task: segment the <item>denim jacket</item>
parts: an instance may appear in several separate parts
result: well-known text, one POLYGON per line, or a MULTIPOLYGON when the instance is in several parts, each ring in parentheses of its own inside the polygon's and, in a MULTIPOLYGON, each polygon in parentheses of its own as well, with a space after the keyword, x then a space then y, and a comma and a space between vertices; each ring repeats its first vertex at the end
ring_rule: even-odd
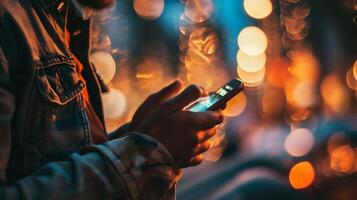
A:
POLYGON ((161 144, 154 139, 139 133, 126 133, 124 137, 112 140, 100 145, 93 145, 87 114, 84 109, 82 90, 87 87, 95 111, 104 125, 101 97, 100 81, 89 61, 91 20, 81 18, 80 10, 69 0, 0 0, 0 7, 0 195, 0 199, 138 199, 174 199, 174 188, 181 172, 176 166, 171 156, 161 144), (85 85, 80 79, 75 67, 74 54, 84 66, 83 73, 85 85), (72 33, 70 46, 66 46, 65 27, 72 33))

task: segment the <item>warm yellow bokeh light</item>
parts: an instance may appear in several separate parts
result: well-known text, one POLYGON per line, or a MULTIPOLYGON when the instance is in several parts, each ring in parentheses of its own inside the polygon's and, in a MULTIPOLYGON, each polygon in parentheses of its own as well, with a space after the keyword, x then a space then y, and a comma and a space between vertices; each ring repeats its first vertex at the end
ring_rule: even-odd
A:
POLYGON ((237 62, 240 68, 241 67, 244 71, 249 72, 254 72, 262 70, 265 66, 266 62, 266 54, 264 53, 261 54, 256 56, 251 56, 244 53, 243 51, 239 50, 237 54, 237 62))
POLYGON ((292 187, 296 189, 302 189, 306 188, 312 184, 314 180, 315 176, 315 172, 314 168, 311 164, 311 163, 307 161, 303 161, 294 165, 291 169, 289 173, 289 181, 292 187))
POLYGON ((137 64, 136 69, 136 81, 133 83, 141 90, 150 93, 160 90, 163 85, 165 85, 172 80, 172 76, 169 73, 165 67, 168 67, 167 60, 152 56, 153 57, 149 56, 144 58, 137 64))
POLYGON ((122 92, 119 90, 112 88, 109 93, 104 93, 102 96, 103 105, 103 109, 105 117, 111 119, 119 118, 123 113, 125 111, 126 105, 126 100, 122 92))
POLYGON ((217 48, 218 48, 219 42, 218 36, 214 31, 214 30, 204 27, 200 27, 193 30, 189 38, 189 48, 195 48, 199 50, 201 52, 206 55, 210 55, 216 52, 217 48))
POLYGON ((259 28, 255 26, 245 27, 239 34, 238 39, 238 45, 241 50, 246 54, 248 55, 255 56, 259 55, 265 52, 266 48, 267 50, 268 40, 266 34, 259 28))
POLYGON ((164 9, 164 0, 134 0, 133 3, 134 9, 138 16, 139 16, 144 19, 149 20, 153 20, 161 16, 162 13, 164 9))
POLYGON ((289 72, 293 75, 297 77, 298 79, 313 82, 315 82, 319 80, 320 73, 320 69, 319 62, 314 54, 310 48, 302 48, 304 49, 296 50, 290 50, 288 53, 288 57, 292 60, 292 64, 289 68, 289 72))
POLYGON ((191 21, 200 23, 205 21, 207 20, 211 17, 213 10, 213 5, 212 0, 188 0, 186 1, 185 12, 186 15, 191 21))
POLYGON ((284 144, 285 149, 291 156, 298 157, 304 156, 308 153, 310 152, 314 145, 315 140, 313 135, 311 131, 307 129, 303 128, 299 128, 301 129, 296 129, 291 132, 286 138, 284 144))
POLYGON ((109 53, 100 51, 92 54, 91 53, 90 59, 96 68, 97 72, 100 74, 103 79, 105 83, 109 83, 114 77, 116 72, 116 64, 114 58, 109 53))
POLYGON ((288 103, 293 106, 299 108, 307 108, 311 107, 316 104, 316 103, 318 99, 316 93, 316 88, 314 83, 310 81, 298 80, 300 79, 294 78, 290 78, 292 79, 288 80, 284 88, 284 92, 285 92, 288 103))
POLYGON ((270 0, 244 0, 244 6, 245 10, 249 16, 250 16, 257 19, 262 19, 270 15, 273 9, 272 4, 270 0))
POLYGON ((237 116, 242 113, 245 109, 247 105, 247 98, 244 92, 242 92, 240 93, 234 97, 227 103, 226 107, 222 112, 224 116, 231 117, 237 116))
POLYGON ((344 81, 339 78, 338 74, 333 73, 326 76, 323 80, 321 86, 321 95, 325 104, 329 110, 331 110, 333 114, 338 114, 336 115, 342 116, 349 112, 350 112, 351 104, 351 100, 350 98, 348 89, 343 82, 344 81))
POLYGON ((262 70, 254 72, 248 72, 244 70, 239 66, 237 68, 238 75, 240 79, 244 82, 246 86, 250 87, 254 87, 258 86, 263 82, 265 75, 265 66, 262 70))

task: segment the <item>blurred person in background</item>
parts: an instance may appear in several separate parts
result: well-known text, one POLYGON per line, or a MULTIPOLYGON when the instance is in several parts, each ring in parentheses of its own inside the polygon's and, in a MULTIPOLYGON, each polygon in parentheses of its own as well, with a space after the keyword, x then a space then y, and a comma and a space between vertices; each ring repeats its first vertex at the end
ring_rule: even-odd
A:
POLYGON ((179 94, 181 83, 176 81, 148 98, 134 115, 132 122, 117 130, 108 136, 105 127, 101 99, 100 79, 89 61, 91 21, 87 11, 105 8, 114 4, 114 0, 1 0, 0 5, 0 178, 0 199, 175 199, 175 186, 181 174, 180 168, 196 165, 202 162, 202 153, 208 150, 210 143, 206 140, 215 134, 215 126, 222 122, 223 118, 220 112, 208 112, 194 113, 182 109, 205 93, 197 86, 189 86, 179 94))

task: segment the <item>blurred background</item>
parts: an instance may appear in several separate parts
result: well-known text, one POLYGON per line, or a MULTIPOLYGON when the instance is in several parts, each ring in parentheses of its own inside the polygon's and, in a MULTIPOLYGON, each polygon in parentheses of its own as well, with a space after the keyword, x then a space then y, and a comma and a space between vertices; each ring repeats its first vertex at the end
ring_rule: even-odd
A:
POLYGON ((114 8, 95 14, 91 59, 110 90, 103 97, 107 129, 111 131, 130 121, 134 112, 145 98, 176 79, 182 80, 186 85, 195 84, 205 87, 208 91, 214 91, 231 79, 238 77, 246 83, 246 89, 230 101, 224 111, 225 121, 214 138, 212 147, 205 155, 205 162, 197 167, 185 169, 176 194, 179 200, 202 199, 298 199, 351 200, 356 199, 357 181, 357 0, 118 0, 114 8))

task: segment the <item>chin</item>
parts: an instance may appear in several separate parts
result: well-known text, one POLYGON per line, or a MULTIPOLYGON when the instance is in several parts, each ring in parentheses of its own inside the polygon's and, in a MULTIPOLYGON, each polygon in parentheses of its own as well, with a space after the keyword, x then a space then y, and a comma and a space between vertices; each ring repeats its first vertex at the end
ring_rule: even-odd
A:
POLYGON ((77 0, 81 5, 86 6, 91 8, 96 9, 98 10, 107 8, 112 6, 113 4, 114 6, 115 0, 77 0))

